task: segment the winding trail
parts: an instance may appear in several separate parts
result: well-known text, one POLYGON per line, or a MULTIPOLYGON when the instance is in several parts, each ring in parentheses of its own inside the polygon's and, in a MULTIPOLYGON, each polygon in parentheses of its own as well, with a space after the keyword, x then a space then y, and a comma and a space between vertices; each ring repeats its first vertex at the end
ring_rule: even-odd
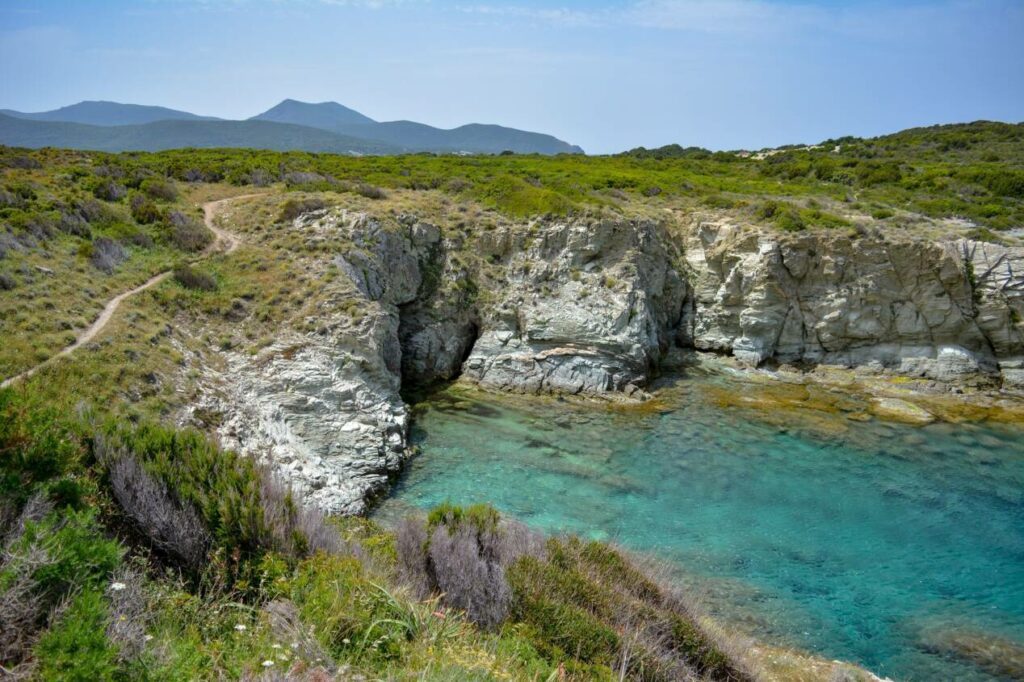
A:
MULTIPOLYGON (((171 276, 173 270, 167 270, 152 277, 142 284, 116 296, 109 301, 94 322, 71 344, 49 358, 31 368, 0 382, 0 388, 7 387, 30 377, 41 369, 51 364, 60 358, 67 356, 94 339, 108 324, 120 305, 124 300, 156 285, 171 276)), ((263 196, 257 193, 237 196, 203 203, 204 224, 215 236, 214 240, 200 255, 196 262, 216 253, 229 254, 237 250, 241 243, 241 239, 238 235, 215 225, 215 219, 225 205, 235 201, 263 196)))

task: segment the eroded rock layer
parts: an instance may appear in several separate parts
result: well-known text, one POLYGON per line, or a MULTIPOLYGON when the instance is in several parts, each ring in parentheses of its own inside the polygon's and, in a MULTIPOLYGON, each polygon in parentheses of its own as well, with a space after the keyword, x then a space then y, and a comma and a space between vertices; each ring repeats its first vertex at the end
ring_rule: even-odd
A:
POLYGON ((948 382, 986 382, 1020 387, 1024 337, 1024 249, 963 240, 946 242, 855 239, 823 233, 784 235, 704 222, 687 237, 686 256, 693 272, 694 294, 692 322, 681 332, 682 339, 699 349, 726 352, 754 367, 767 360, 873 367, 948 382))
POLYGON ((409 413, 399 389, 459 377, 490 387, 525 393, 556 392, 622 399, 643 398, 646 383, 673 345, 719 351, 754 366, 767 362, 832 364, 911 374, 951 383, 1024 388, 1024 249, 965 241, 857 239, 820 232, 791 235, 705 221, 686 230, 638 220, 542 221, 448 234, 410 215, 377 220, 362 214, 322 211, 299 218, 290 228, 337 246, 326 262, 321 255, 308 262, 313 271, 328 273, 316 295, 319 308, 303 329, 283 329, 271 345, 254 356, 228 353, 226 370, 208 378, 209 390, 197 408, 225 415, 216 428, 224 444, 269 461, 305 498, 331 513, 360 513, 402 465, 408 453, 409 413))

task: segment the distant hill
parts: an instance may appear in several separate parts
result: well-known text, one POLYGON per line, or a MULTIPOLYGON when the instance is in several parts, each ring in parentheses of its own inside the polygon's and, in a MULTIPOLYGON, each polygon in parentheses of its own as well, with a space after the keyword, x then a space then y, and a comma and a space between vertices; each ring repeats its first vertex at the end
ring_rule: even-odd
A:
POLYGON ((506 150, 522 153, 535 153, 549 155, 564 153, 584 153, 581 148, 548 135, 488 124, 470 124, 447 130, 411 121, 393 121, 364 126, 359 130, 351 126, 338 129, 348 134, 362 134, 391 144, 419 150, 441 152, 467 152, 496 154, 506 150))
POLYGON ((497 153, 507 150, 523 153, 555 154, 562 153, 583 153, 582 149, 549 135, 495 125, 471 124, 447 130, 412 121, 377 122, 362 114, 335 102, 306 103, 288 99, 250 120, 267 120, 308 126, 357 137, 376 140, 414 152, 421 151, 445 152, 497 153))
POLYGON ((383 143, 339 134, 315 128, 267 121, 226 121, 164 120, 141 125, 101 126, 63 122, 35 121, 0 115, 0 144, 33 148, 48 146, 103 151, 122 151, 131 150, 148 151, 192 147, 200 148, 229 147, 265 149, 280 151, 296 150, 345 154, 393 154, 401 152, 399 148, 383 143))
POLYGON ((142 124, 165 120, 221 120, 214 117, 203 116, 159 106, 151 106, 102 101, 84 101, 76 104, 45 112, 27 113, 4 109, 0 110, 0 114, 35 121, 68 122, 104 126, 114 126, 142 124))
POLYGON ((302 102, 291 99, 286 99, 267 111, 252 117, 248 120, 263 120, 309 126, 334 131, 346 126, 373 124, 377 122, 356 111, 335 102, 309 103, 302 102))
POLYGON ((378 122, 336 102, 308 103, 286 98, 274 107, 245 121, 229 121, 162 107, 98 101, 86 101, 51 111, 35 113, 0 110, 0 144, 30 147, 50 146, 110 151, 142 150, 151 151, 179 147, 233 147, 366 154, 392 154, 424 152, 497 154, 506 151, 544 154, 583 153, 582 149, 549 135, 493 125, 471 124, 446 130, 411 121, 378 122))

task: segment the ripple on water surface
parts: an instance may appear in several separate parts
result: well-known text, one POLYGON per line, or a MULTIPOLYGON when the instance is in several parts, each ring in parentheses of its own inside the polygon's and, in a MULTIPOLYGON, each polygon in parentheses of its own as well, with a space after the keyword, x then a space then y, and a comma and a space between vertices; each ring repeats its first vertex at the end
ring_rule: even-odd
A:
POLYGON ((722 377, 697 377, 676 383, 656 410, 621 410, 572 405, 547 399, 520 400, 447 389, 419 407, 412 437, 423 448, 377 514, 386 518, 412 506, 425 509, 446 500, 459 503, 488 502, 536 527, 615 540, 633 549, 657 553, 679 569, 679 579, 699 591, 711 613, 769 640, 860 663, 876 672, 903 679, 994 680, 1017 674, 1011 663, 1024 644, 1024 429, 1005 425, 942 424, 914 427, 848 418, 856 409, 795 413, 790 420, 723 405, 715 396, 745 388, 722 377))

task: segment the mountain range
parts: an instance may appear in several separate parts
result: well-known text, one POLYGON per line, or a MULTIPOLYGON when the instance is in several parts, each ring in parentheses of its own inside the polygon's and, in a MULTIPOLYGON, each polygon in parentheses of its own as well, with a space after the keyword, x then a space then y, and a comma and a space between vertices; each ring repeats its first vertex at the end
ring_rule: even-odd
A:
POLYGON ((96 101, 86 101, 47 112, 29 113, 0 109, 0 144, 36 148, 45 146, 110 151, 140 150, 145 151, 187 147, 237 147, 351 154, 394 154, 424 152, 497 154, 506 151, 544 154, 583 153, 582 149, 549 135, 495 125, 470 124, 451 129, 442 129, 412 121, 379 122, 336 102, 310 103, 287 99, 270 109, 246 120, 226 120, 163 107, 96 101))

